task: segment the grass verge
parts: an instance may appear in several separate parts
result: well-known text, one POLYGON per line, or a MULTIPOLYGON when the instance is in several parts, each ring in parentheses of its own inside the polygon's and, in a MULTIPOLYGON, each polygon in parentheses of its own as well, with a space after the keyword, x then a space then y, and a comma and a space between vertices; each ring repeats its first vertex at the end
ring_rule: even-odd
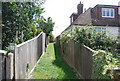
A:
POLYGON ((44 55, 40 60, 40 61, 34 71, 33 74, 32 73, 34 79, 77 79, 76 74, 75 76, 75 72, 73 72, 73 69, 69 67, 65 61, 60 57, 62 56, 59 56, 59 52, 57 47, 56 44, 52 43, 51 42, 48 46, 44 55))

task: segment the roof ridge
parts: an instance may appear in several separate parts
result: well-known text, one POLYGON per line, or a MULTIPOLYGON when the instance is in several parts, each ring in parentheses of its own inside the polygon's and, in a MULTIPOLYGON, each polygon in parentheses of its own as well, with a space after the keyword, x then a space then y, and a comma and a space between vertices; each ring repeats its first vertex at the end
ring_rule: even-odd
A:
POLYGON ((116 5, 110 5, 102 4, 98 4, 94 7, 101 6, 107 6, 116 7, 120 7, 120 6, 116 5))

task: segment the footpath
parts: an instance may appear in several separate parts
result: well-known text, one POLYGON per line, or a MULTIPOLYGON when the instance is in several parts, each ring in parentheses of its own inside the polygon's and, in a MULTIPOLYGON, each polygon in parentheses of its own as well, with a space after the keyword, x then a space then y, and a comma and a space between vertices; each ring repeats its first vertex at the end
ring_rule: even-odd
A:
POLYGON ((34 71, 33 74, 32 73, 34 79, 78 79, 76 76, 76 74, 73 70, 73 69, 69 67, 65 61, 63 60, 59 54, 59 51, 55 43, 50 43, 47 48, 45 53, 41 58, 34 71))

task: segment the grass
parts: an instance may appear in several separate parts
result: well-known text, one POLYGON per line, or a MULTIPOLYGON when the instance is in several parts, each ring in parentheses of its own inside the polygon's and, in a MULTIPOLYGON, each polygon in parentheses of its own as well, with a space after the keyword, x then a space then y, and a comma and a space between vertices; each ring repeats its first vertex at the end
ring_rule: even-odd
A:
POLYGON ((35 69, 33 73, 33 78, 36 79, 77 79, 75 72, 73 72, 73 69, 69 67, 65 61, 60 57, 62 56, 59 56, 58 48, 57 48, 56 44, 52 43, 51 42, 48 46, 47 50, 46 48, 46 53, 44 55, 40 60, 40 61, 35 69))

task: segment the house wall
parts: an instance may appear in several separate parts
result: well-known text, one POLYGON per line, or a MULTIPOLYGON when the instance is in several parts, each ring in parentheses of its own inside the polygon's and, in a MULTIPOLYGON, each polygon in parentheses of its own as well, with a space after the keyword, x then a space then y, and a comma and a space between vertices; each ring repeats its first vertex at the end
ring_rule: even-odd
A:
POLYGON ((91 9, 90 7, 87 11, 78 16, 78 18, 71 24, 76 25, 85 25, 92 24, 91 19, 91 9))
MULTIPOLYGON (((107 34, 105 35, 112 37, 118 41, 120 44, 120 27, 117 27, 113 26, 115 27, 111 26, 92 26, 95 27, 97 33, 98 32, 103 32, 107 34)), ((74 32, 75 30, 74 31, 75 27, 82 28, 88 28, 86 26, 72 25, 67 29, 67 31, 74 32)), ((67 33, 67 35, 68 35, 68 34, 67 33)))
POLYGON ((118 9, 118 14, 119 12, 118 16, 119 14, 118 18, 119 24, 120 27, 120 6, 118 9))
POLYGON ((115 27, 107 26, 109 27, 105 26, 93 26, 95 27, 97 32, 105 32, 107 36, 113 37, 113 38, 118 40, 118 42, 120 42, 119 39, 120 41, 119 35, 120 37, 119 32, 120 34, 119 29, 119 27, 115 27))
POLYGON ((97 6, 93 8, 92 11, 92 25, 97 26, 104 26, 108 25, 109 26, 119 26, 120 24, 120 15, 118 15, 118 7, 109 7, 105 6, 107 7, 99 6, 97 6), (115 18, 108 18, 102 17, 102 8, 111 8, 115 9, 115 18))

